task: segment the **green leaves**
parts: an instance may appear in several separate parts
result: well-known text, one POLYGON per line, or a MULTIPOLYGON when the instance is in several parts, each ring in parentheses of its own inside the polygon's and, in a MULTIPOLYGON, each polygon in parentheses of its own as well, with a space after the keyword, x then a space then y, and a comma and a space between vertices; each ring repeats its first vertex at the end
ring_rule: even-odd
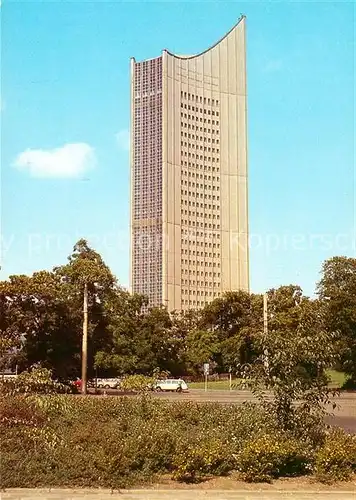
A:
POLYGON ((68 258, 69 262, 67 265, 59 267, 55 269, 56 273, 60 275, 63 280, 82 287, 85 283, 97 289, 106 289, 112 287, 116 281, 109 268, 104 262, 99 254, 89 247, 87 242, 83 238, 75 244, 72 255, 68 258))
POLYGON ((318 285, 318 294, 325 307, 328 329, 331 331, 337 331, 341 334, 338 346, 342 356, 342 367, 351 377, 354 384, 356 384, 356 258, 334 257, 324 262, 322 270, 322 278, 318 285))
POLYGON ((217 333, 206 330, 192 330, 188 335, 186 341, 186 357, 187 361, 194 371, 201 372, 202 366, 203 364, 213 360, 214 354, 218 352, 219 348, 217 333))
POLYGON ((322 303, 303 296, 299 287, 288 286, 269 291, 268 296, 268 334, 258 331, 254 338, 254 345, 260 354, 254 362, 246 367, 242 367, 241 374, 247 386, 260 396, 260 401, 265 402, 264 391, 272 391, 274 403, 273 407, 282 428, 287 429, 294 426, 295 402, 303 403, 306 412, 322 415, 325 403, 329 400, 330 392, 328 386, 328 381, 325 375, 325 370, 334 364, 338 354, 335 349, 335 334, 326 328, 325 312, 322 303))

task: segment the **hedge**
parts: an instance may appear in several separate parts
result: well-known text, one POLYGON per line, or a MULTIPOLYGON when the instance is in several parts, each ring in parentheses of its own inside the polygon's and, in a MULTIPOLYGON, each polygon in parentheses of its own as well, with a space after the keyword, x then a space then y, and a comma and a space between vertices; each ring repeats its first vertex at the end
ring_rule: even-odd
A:
POLYGON ((320 480, 349 479, 356 466, 356 439, 341 431, 331 432, 325 428, 323 432, 280 432, 272 415, 254 404, 235 405, 203 404, 183 401, 172 402, 155 399, 148 396, 136 397, 85 397, 69 395, 43 395, 31 396, 17 395, 0 398, 0 424, 1 455, 0 468, 1 488, 20 487, 98 487, 119 488, 138 485, 155 480, 161 474, 170 474, 178 481, 198 481, 213 475, 223 475, 237 470, 242 479, 249 481, 270 481, 274 478, 315 473, 320 480))

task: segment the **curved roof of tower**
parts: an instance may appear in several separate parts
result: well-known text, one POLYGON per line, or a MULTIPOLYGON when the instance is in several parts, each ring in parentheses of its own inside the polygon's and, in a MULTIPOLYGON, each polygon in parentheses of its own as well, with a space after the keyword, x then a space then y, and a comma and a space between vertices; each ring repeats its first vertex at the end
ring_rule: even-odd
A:
POLYGON ((223 36, 215 43, 208 48, 201 52, 197 54, 193 55, 181 55, 175 54, 171 52, 167 49, 164 49, 164 52, 166 52, 170 55, 177 58, 182 59, 190 59, 198 57, 202 55, 211 50, 222 42, 246 17, 246 16, 242 14, 238 20, 232 28, 223 36))

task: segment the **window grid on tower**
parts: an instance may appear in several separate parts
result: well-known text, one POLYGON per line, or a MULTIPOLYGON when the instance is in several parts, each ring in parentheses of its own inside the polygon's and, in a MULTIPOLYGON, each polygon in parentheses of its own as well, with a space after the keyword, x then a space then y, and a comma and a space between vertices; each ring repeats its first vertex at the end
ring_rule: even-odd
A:
POLYGON ((220 267, 220 251, 212 251, 213 240, 215 249, 221 249, 215 242, 219 240, 217 236, 220 231, 220 201, 218 193, 220 192, 220 178, 218 174, 220 170, 219 139, 219 121, 211 118, 219 115, 219 100, 184 91, 181 91, 180 135, 181 139, 181 219, 182 234, 181 283, 182 308, 204 305, 217 295, 221 286, 220 273, 212 273, 211 269, 220 267), (205 280, 197 279, 187 279, 185 275, 192 276, 206 275, 205 280), (202 103, 202 106, 194 106, 195 102, 202 103), (198 297, 202 300, 196 300, 192 297, 198 297))

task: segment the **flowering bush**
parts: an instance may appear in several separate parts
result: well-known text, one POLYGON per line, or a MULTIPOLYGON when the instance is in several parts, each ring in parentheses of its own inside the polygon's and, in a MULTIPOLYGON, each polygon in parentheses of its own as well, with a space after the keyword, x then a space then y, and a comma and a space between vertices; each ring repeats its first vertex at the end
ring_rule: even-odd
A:
POLYGON ((343 433, 322 434, 318 442, 305 439, 297 434, 279 431, 273 418, 257 405, 238 405, 199 404, 185 401, 173 402, 152 398, 146 395, 134 397, 110 397, 102 398, 52 394, 24 394, 0 396, 0 431, 1 453, 0 469, 1 487, 103 487, 120 488, 152 481, 157 474, 172 473, 175 479, 181 481, 197 481, 212 475, 222 475, 237 469, 246 481, 269 481, 276 477, 306 474, 314 470, 319 478, 346 479, 356 465, 355 439, 343 433))
POLYGON ((352 473, 356 468, 356 436, 351 436, 345 433, 341 430, 334 430, 329 434, 328 434, 322 447, 321 447, 316 455, 315 466, 315 473, 317 478, 323 482, 331 482, 339 480, 346 480, 350 479, 352 473))
POLYGON ((175 454, 173 460, 173 476, 176 480, 192 482, 196 481, 207 475, 223 475, 233 469, 233 462, 231 453, 228 448, 227 443, 217 436, 207 436, 192 442, 181 442, 175 454))
POLYGON ((245 480, 250 482, 269 481, 273 478, 285 476, 303 475, 311 471, 312 451, 303 442, 297 441, 292 437, 277 433, 273 435, 266 434, 251 439, 241 451, 236 455, 237 467, 245 480))

